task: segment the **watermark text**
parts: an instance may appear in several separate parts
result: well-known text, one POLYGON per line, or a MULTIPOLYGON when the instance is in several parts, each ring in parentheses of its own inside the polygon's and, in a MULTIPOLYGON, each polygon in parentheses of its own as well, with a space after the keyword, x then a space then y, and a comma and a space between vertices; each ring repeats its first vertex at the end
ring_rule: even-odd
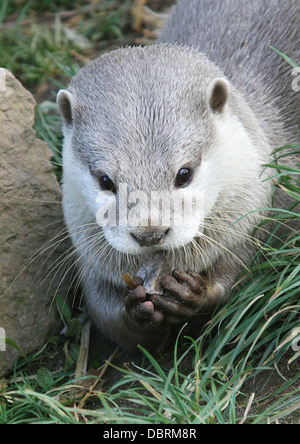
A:
POLYGON ((292 87, 293 91, 298 92, 300 91, 300 68, 294 68, 292 72, 292 75, 295 77, 292 82, 292 87))
POLYGON ((6 334, 4 328, 1 328, 0 326, 0 352, 5 352, 6 350, 6 334))
POLYGON ((154 191, 148 192, 141 190, 136 190, 129 192, 126 184, 120 184, 117 197, 113 192, 103 191, 99 192, 96 201, 98 210, 97 213, 97 223, 102 227, 106 226, 115 227, 113 226, 148 227, 150 226, 155 227, 179 227, 188 225, 190 219, 196 219, 199 223, 204 214, 204 198, 203 193, 197 193, 197 195, 190 193, 174 194, 166 192, 154 191))

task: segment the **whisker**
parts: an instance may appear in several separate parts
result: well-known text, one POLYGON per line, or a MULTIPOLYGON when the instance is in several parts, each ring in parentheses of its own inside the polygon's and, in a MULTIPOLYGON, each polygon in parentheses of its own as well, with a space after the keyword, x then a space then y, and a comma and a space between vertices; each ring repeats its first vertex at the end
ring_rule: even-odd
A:
MULTIPOLYGON (((74 261, 72 263, 67 269, 64 273, 56 290, 56 295, 66 277, 70 272, 73 268, 74 270, 78 264, 84 256, 86 254, 92 249, 93 249, 95 244, 99 241, 98 237, 98 233, 94 233, 88 238, 83 240, 82 243, 86 242, 87 243, 91 241, 91 245, 89 245, 88 249, 82 254, 74 261)), ((57 265, 59 267, 56 272, 52 279, 51 283, 52 283, 62 266, 63 267, 67 261, 77 254, 78 254, 78 250, 74 249, 73 253, 72 253, 65 258, 64 259, 61 263, 57 265)), ((72 282, 69 286, 69 288, 67 294, 68 296, 68 292, 69 294, 74 278, 72 282)), ((53 272, 54 270, 50 271, 53 272)))
MULTIPOLYGON (((68 235, 73 232, 72 231, 71 229, 69 233, 69 234, 62 239, 59 241, 51 245, 42 251, 41 254, 44 254, 49 248, 54 247, 57 243, 57 245, 53 251, 48 256, 44 262, 44 263, 48 261, 48 260, 54 252, 59 246, 62 242, 66 241, 70 236, 68 235)), ((77 234, 81 234, 89 230, 90 230, 90 225, 93 225, 91 224, 88 224, 77 227, 76 226, 77 234), (81 230, 81 226, 83 228, 84 226, 84 229, 81 230), (77 229, 80 228, 80 230, 77 229)), ((45 272, 44 274, 58 261, 74 247, 72 245, 67 251, 63 253, 63 255, 56 259, 48 268, 45 272)), ((76 229, 74 227, 74 229, 73 231, 76 229)))
POLYGON ((256 249, 258 249, 266 261, 268 261, 269 265, 273 267, 275 271, 276 269, 273 263, 269 260, 268 255, 264 252, 264 248, 269 250, 270 246, 269 245, 259 239, 256 238, 246 233, 240 232, 226 228, 218 226, 214 227, 213 224, 209 225, 209 230, 214 234, 221 232, 227 235, 229 231, 231 235, 233 235, 241 239, 246 239, 248 243, 250 243, 256 249))
POLYGON ((0 192, 0 195, 5 195, 3 196, 8 197, 14 199, 28 201, 37 203, 41 203, 54 204, 61 205, 61 201, 52 201, 48 200, 36 199, 28 198, 20 196, 12 195, 8 193, 0 192))
POLYGON ((210 244, 216 245, 216 246, 220 248, 220 253, 222 256, 222 252, 226 252, 230 255, 236 260, 248 271, 250 271, 249 270, 245 263, 235 254, 226 247, 212 238, 202 233, 201 236, 203 238, 210 244))

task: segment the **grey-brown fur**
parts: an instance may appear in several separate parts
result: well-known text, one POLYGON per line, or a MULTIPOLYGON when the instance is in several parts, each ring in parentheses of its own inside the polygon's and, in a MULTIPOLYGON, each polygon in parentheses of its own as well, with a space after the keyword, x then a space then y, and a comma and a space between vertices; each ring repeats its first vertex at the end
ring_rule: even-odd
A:
POLYGON ((105 55, 87 65, 73 80, 66 91, 59 94, 58 101, 64 120, 65 137, 63 199, 66 222, 79 258, 78 262, 87 306, 95 323, 106 337, 126 348, 134 349, 138 343, 156 348, 174 327, 191 318, 197 324, 194 314, 206 312, 217 303, 225 301, 237 275, 253 253, 252 230, 265 214, 254 210, 271 207, 273 183, 265 180, 270 172, 261 167, 272 159, 271 154, 276 147, 296 141, 295 131, 299 126, 299 94, 292 90, 292 68, 268 48, 271 44, 299 62, 299 1, 184 0, 179 2, 160 37, 160 44, 144 48, 125 48, 105 55), (169 232, 164 245, 140 248, 130 237, 131 232, 141 238, 170 227, 111 227, 103 229, 97 225, 95 216, 99 174, 107 174, 117 186, 126 182, 129 192, 136 190, 163 190, 174 194, 174 179, 179 169, 188 165, 196 177, 189 187, 205 188, 207 200, 214 202, 205 219, 204 237, 198 235, 188 243, 187 233, 192 232, 193 225, 169 232), (164 297, 145 296, 141 281, 136 291, 129 294, 120 276, 128 272, 134 277, 143 263, 158 250, 161 254, 171 274, 175 267, 179 272, 162 280, 166 293, 164 297), (237 151, 236 130, 241 136, 241 151, 237 151), (182 273, 189 270, 197 274, 192 278, 182 273), (212 87, 221 78, 219 91, 212 87))
MULTIPOLYGON (((275 124, 274 116, 279 115, 279 125, 283 123, 288 126, 288 132, 291 139, 295 141, 291 129, 299 130, 300 114, 300 103, 299 94, 291 88, 293 79, 291 66, 270 49, 271 46, 290 57, 296 63, 300 64, 300 2, 296 0, 244 0, 240 1, 226 0, 218 2, 209 0, 180 0, 161 34, 159 41, 163 42, 183 44, 197 48, 218 66, 244 96, 251 107, 258 115, 261 123, 266 122, 265 129, 271 141, 274 134, 275 124)), ((277 147, 279 134, 275 133, 274 143, 277 147)))

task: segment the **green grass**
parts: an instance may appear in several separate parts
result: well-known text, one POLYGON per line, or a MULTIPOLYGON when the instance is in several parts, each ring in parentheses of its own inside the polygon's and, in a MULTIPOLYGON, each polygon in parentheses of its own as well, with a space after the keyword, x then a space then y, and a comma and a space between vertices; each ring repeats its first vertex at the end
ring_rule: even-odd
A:
POLYGON ((61 66, 81 66, 90 59, 96 57, 103 49, 103 40, 108 48, 117 39, 124 38, 124 33, 129 29, 131 20, 130 11, 133 1, 129 0, 123 1, 109 0, 98 2, 90 2, 86 0, 57 0, 53 1, 45 0, 41 1, 33 0, 2 0, 0 7, 0 42, 1 66, 10 70, 28 88, 39 98, 46 94, 51 95, 51 91, 56 92, 58 88, 64 86, 69 79, 61 66))
MULTIPOLYGON (((120 368, 117 382, 101 391, 96 391, 84 408, 79 408, 80 396, 73 390, 85 383, 91 385, 95 377, 74 379, 74 365, 78 352, 77 338, 54 338, 33 356, 18 359, 9 378, 0 380, 0 423, 95 423, 118 424, 125 423, 162 424, 219 424, 293 422, 299 421, 300 397, 299 381, 300 375, 299 363, 300 353, 293 345, 299 336, 300 284, 300 233, 295 232, 278 247, 274 242, 280 226, 292 219, 299 223, 300 179, 300 166, 291 170, 280 167, 281 158, 285 155, 285 149, 279 149, 276 154, 278 159, 274 166, 274 177, 294 201, 288 211, 277 211, 274 217, 278 224, 264 246, 253 260, 250 272, 240 277, 246 284, 234 289, 231 300, 208 323, 198 339, 185 338, 182 344, 176 343, 173 353, 163 360, 154 359, 145 349, 142 363, 120 368), (265 259, 259 266, 257 261, 263 253, 265 259)), ((61 151, 62 143, 61 124, 54 98, 57 89, 64 86, 84 62, 98 51, 98 43, 106 39, 110 42, 127 31, 128 20, 117 6, 127 7, 127 2, 103 1, 104 9, 86 12, 88 2, 64 0, 36 2, 3 0, 0 6, 0 41, 1 65, 7 67, 29 88, 33 91, 39 102, 36 112, 36 129, 38 136, 45 140, 53 152, 53 164, 59 181, 61 177, 61 151), (44 13, 77 9, 84 16, 79 25, 74 26, 74 30, 85 38, 83 46, 79 38, 66 39, 64 30, 56 21, 45 22, 44 13)), ((294 146, 292 152, 300 154, 300 146, 294 146)), ((186 334, 183 328, 181 338, 186 334)))
POLYGON ((0 66, 10 70, 34 95, 38 103, 36 110, 36 129, 38 137, 46 140, 53 153, 53 166, 59 182, 61 178, 61 158, 62 142, 61 121, 55 101, 57 91, 61 88, 65 88, 70 80, 86 62, 98 56, 105 48, 110 49, 114 48, 114 43, 119 42, 130 29, 131 18, 130 11, 134 0, 109 0, 92 3, 86 0, 45 0, 41 1, 33 0, 2 0, 0 7, 0 66), (58 12, 62 14, 59 19, 58 12))
POLYGON ((52 161, 53 167, 59 182, 61 182, 62 170, 62 148, 63 138, 61 124, 61 118, 59 113, 57 103, 46 101, 36 107, 35 116, 35 128, 37 136, 46 142, 53 153, 52 161))

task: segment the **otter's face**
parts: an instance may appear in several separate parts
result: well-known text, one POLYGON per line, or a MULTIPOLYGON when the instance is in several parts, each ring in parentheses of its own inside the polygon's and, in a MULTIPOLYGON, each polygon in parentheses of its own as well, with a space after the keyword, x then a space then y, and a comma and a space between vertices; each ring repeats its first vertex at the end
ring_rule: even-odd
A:
POLYGON ((181 67, 174 58, 174 66, 162 69, 155 56, 151 64, 151 54, 145 61, 144 56, 146 50, 138 49, 131 51, 132 64, 128 64, 128 58, 118 51, 98 60, 80 72, 75 78, 68 91, 59 91, 58 102, 64 121, 64 200, 66 219, 73 212, 82 212, 82 218, 100 226, 109 244, 118 251, 131 254, 139 254, 154 249, 176 250, 190 243, 196 237, 201 235, 204 220, 210 212, 218 198, 222 181, 217 179, 212 172, 219 177, 223 174, 216 167, 214 158, 211 154, 211 148, 215 143, 215 131, 214 120, 220 118, 225 109, 228 96, 228 84, 224 79, 208 80, 200 89, 198 84, 182 81, 181 67))

